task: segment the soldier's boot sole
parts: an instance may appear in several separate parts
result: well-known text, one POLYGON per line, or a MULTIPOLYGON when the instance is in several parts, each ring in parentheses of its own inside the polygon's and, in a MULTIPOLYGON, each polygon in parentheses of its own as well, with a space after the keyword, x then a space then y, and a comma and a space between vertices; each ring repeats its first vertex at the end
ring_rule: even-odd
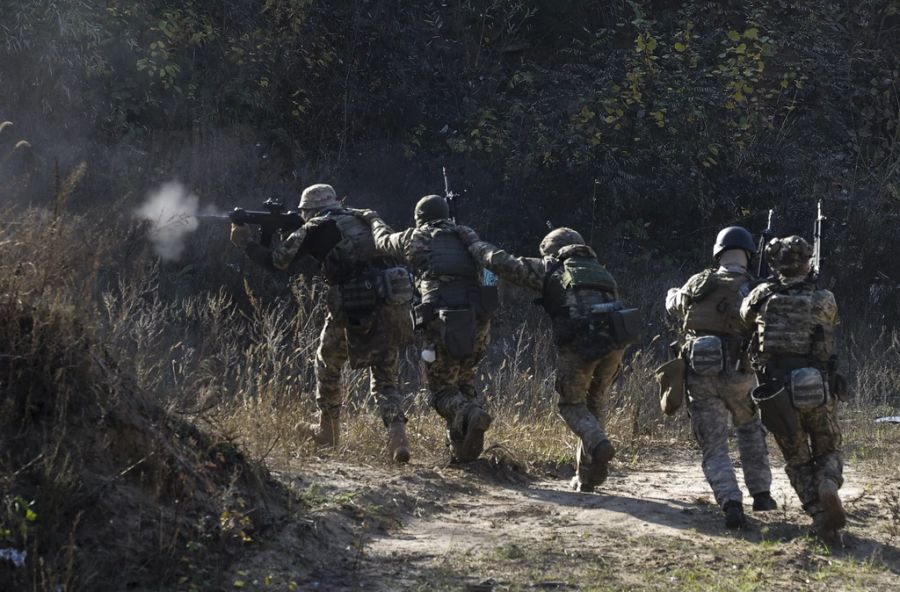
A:
POLYGON ((492 417, 486 412, 480 408, 476 408, 471 411, 467 421, 465 436, 459 451, 459 460, 463 462, 468 462, 476 460, 480 455, 484 447, 484 434, 489 428, 492 422, 492 417))
POLYGON ((591 462, 586 468, 585 475, 583 480, 591 489, 604 483, 608 477, 609 462, 614 458, 616 452, 614 447, 608 440, 604 440, 597 444, 591 454, 591 462))
POLYGON ((836 531, 846 526, 847 518, 840 499, 837 486, 834 482, 826 479, 822 483, 819 488, 819 496, 824 514, 822 525, 826 531, 836 531))

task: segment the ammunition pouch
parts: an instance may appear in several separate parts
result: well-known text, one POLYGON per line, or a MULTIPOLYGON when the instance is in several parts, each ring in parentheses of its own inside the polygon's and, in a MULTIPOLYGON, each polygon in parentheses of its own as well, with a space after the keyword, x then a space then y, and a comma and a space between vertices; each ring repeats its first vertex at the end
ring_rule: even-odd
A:
POLYGON ((340 310, 351 317, 360 318, 370 316, 382 300, 379 292, 380 276, 370 273, 363 273, 339 284, 340 310))
POLYGON ((688 355, 691 369, 698 375, 703 376, 711 376, 719 374, 724 370, 725 362, 724 345, 721 338, 714 335, 705 335, 697 337, 691 341, 688 355))
POLYGON ((799 419, 786 389, 767 381, 753 389, 750 396, 760 410, 761 422, 774 435, 780 437, 791 437, 799 431, 799 419))
POLYGON ((820 370, 812 367, 802 367, 790 372, 786 380, 786 386, 790 394, 793 406, 799 410, 814 409, 827 403, 829 395, 828 383, 820 370))
POLYGON ((479 288, 479 301, 476 308, 480 316, 490 316, 499 309, 500 304, 499 295, 499 291, 496 285, 481 285, 479 288))
POLYGON ((654 371, 659 385, 660 406, 663 413, 671 416, 682 406, 685 398, 686 382, 686 363, 683 358, 678 357, 664 364, 654 371))
POLYGON ((440 321, 440 333, 442 342, 448 354, 454 359, 465 359, 474 355, 475 347, 476 321, 474 312, 470 309, 442 309, 437 311, 437 316, 440 321))
POLYGON ((412 301, 414 294, 414 289, 411 277, 409 271, 403 267, 392 267, 382 271, 380 276, 379 289, 379 294, 386 303, 398 305, 406 304, 412 301))
POLYGON ((425 302, 413 307, 413 314, 415 329, 421 329, 437 318, 437 309, 434 302, 425 302))
POLYGON ((614 301, 591 306, 588 316, 588 324, 590 337, 598 337, 602 334, 611 339, 616 348, 624 347, 637 341, 640 334, 640 315, 637 308, 624 308, 622 301, 614 301))

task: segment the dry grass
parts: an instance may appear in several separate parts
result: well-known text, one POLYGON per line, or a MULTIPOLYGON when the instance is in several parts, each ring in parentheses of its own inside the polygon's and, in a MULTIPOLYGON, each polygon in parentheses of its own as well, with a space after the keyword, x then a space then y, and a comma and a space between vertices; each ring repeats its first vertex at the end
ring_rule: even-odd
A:
MULTIPOLYGON (((106 351, 117 361, 115 375, 133 380, 135 392, 148 393, 170 415, 222 434, 256 460, 313 455, 315 450, 297 438, 293 426, 314 416, 314 354, 323 312, 317 286, 297 279, 276 298, 267 278, 248 273, 209 284, 207 291, 184 294, 178 284, 210 280, 207 274, 159 266, 138 243, 140 234, 132 224, 115 218, 54 217, 49 210, 34 209, 19 213, 5 212, 0 225, 0 303, 7 326, 14 317, 9 310, 42 311, 36 318, 54 334, 61 351, 106 351)), ((488 440, 498 454, 538 469, 557 470, 573 458, 574 440, 555 411, 554 358, 545 320, 523 291, 504 290, 504 307, 495 324, 492 348, 479 373, 480 385, 496 418, 488 440)), ((623 372, 612 391, 607 428, 620 448, 619 462, 639 462, 643 455, 662 446, 692 446, 686 415, 666 419, 659 411, 653 371, 666 353, 659 294, 682 279, 674 270, 655 267, 648 262, 629 270, 639 276, 656 278, 650 285, 624 282, 624 290, 648 315, 644 345, 629 352, 623 372)), ((849 460, 862 460, 881 470, 896 470, 900 428, 870 423, 879 414, 896 413, 900 388, 900 334, 896 331, 855 328, 849 318, 844 339, 851 376, 858 385, 858 397, 844 408, 845 442, 849 460)), ((329 454, 386 463, 384 430, 368 394, 368 377, 364 371, 344 370, 347 407, 343 448, 329 454)), ((441 422, 419 396, 424 372, 414 347, 409 349, 402 364, 402 389, 410 395, 410 435, 416 462, 446 463, 445 433, 441 422)), ((32 464, 55 489, 45 489, 44 500, 60 506, 79 481, 78 466, 64 448, 68 407, 62 405, 53 423, 44 425, 46 455, 32 464)), ((45 581, 58 583, 71 576, 73 545, 67 536, 43 539, 39 548, 59 571, 44 574, 45 581)), ((16 530, 22 525, 19 480, 3 480, 8 545, 22 543, 16 530)), ((63 510, 49 527, 60 533, 75 533, 81 516, 63 510)), ((8 471, 17 474, 30 459, 8 458, 8 471)), ((65 393, 66 373, 48 369, 65 393)), ((112 409, 125 389, 104 398, 112 409)), ((0 365, 17 352, 0 350, 0 365)), ((109 375, 88 374, 89 380, 111 380, 109 375)), ((44 511, 42 520, 52 520, 53 513, 44 511)), ((109 382, 85 388, 108 388, 109 382)), ((18 435, 29 427, 19 422, 18 435)))

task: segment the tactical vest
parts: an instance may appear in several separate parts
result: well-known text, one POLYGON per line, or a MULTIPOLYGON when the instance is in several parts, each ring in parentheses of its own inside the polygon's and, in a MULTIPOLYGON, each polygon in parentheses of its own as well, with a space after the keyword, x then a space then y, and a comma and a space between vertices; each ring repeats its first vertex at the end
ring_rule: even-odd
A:
POLYGON ((758 342, 757 346, 759 353, 770 355, 811 355, 815 331, 812 304, 813 289, 807 284, 775 290, 760 304, 758 322, 758 342))
POLYGON ((344 209, 340 208, 327 211, 323 216, 334 221, 341 235, 341 240, 331 250, 326 257, 324 263, 326 274, 331 278, 339 280, 345 280, 374 266, 382 268, 382 260, 376 248, 373 236, 370 227, 362 220, 344 209))
POLYGON ((593 305, 609 302, 616 299, 617 286, 613 277, 589 250, 580 245, 573 245, 574 249, 567 247, 561 250, 559 259, 553 264, 545 277, 541 303, 551 316, 586 317, 593 305))
POLYGON ((691 291, 689 303, 683 326, 684 331, 699 334, 739 335, 744 331, 740 315, 740 306, 742 298, 741 290, 751 279, 749 275, 736 273, 719 273, 715 270, 706 270, 691 291))
POLYGON ((427 268, 422 274, 423 278, 421 288, 423 302, 436 302, 440 307, 453 308, 469 308, 478 297, 479 281, 479 268, 475 260, 451 223, 441 222, 427 227, 430 238, 428 245, 427 268))

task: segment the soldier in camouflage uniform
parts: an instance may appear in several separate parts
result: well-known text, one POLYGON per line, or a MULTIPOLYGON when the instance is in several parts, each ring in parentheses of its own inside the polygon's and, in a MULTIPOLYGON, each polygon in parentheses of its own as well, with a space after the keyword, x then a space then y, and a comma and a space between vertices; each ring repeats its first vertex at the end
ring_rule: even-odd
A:
POLYGON ((773 510, 778 506, 770 494, 771 478, 765 433, 750 395, 756 383, 754 375, 744 358, 745 329, 739 316, 740 302, 749 293, 752 277, 747 270, 750 259, 757 249, 749 232, 742 227, 728 227, 719 232, 712 254, 719 267, 704 271, 691 277, 683 287, 670 289, 666 302, 667 312, 682 321, 683 340, 682 355, 688 363, 687 383, 688 409, 694 434, 701 449, 703 471, 725 516, 727 528, 740 528, 746 523, 742 505, 742 496, 729 455, 729 414, 735 427, 745 483, 753 498, 753 511, 773 510))
POLYGON ((332 186, 317 183, 303 190, 299 207, 306 224, 271 250, 251 240, 249 229, 243 225, 232 225, 232 242, 243 249, 254 262, 273 270, 284 270, 301 256, 311 256, 321 265, 328 286, 327 313, 316 355, 316 401, 319 411, 318 424, 301 424, 297 429, 321 446, 338 446, 341 408, 343 404, 340 382, 342 367, 348 359, 352 368, 370 367, 370 390, 378 405, 379 413, 389 431, 388 448, 395 462, 408 462, 410 455, 405 430, 404 400, 398 388, 400 348, 411 341, 412 329, 409 317, 412 287, 408 272, 377 252, 370 228, 347 209, 340 206, 332 186))
POLYGON ((595 328, 591 318, 592 307, 617 302, 617 287, 613 278, 597 260, 596 255, 577 232, 568 228, 558 228, 549 233, 540 244, 541 258, 516 257, 478 238, 474 233, 465 233, 463 237, 475 259, 482 265, 507 281, 541 293, 543 306, 551 318, 558 360, 556 388, 559 394, 558 409, 562 418, 579 439, 576 454, 576 473, 572 485, 578 491, 587 492, 602 484, 608 476, 608 464, 616 452, 604 428, 603 418, 609 399, 609 390, 620 370, 624 347, 614 342, 607 331, 595 328))
POLYGON ((485 433, 493 419, 484 409, 481 398, 475 388, 474 375, 488 345, 491 315, 496 308, 496 294, 480 282, 481 270, 458 235, 462 229, 472 232, 450 221, 448 204, 442 196, 430 195, 422 198, 415 207, 415 227, 395 233, 373 211, 362 211, 359 215, 371 224, 376 246, 381 253, 408 262, 415 275, 421 303, 416 309, 416 324, 424 330, 427 345, 434 348, 434 360, 426 366, 430 405, 446 421, 454 460, 465 461, 476 460, 483 449, 485 433))
POLYGON ((814 531, 827 540, 847 523, 838 492, 842 484, 841 435, 836 416, 836 399, 846 396, 846 383, 835 370, 834 333, 839 320, 835 297, 829 290, 819 289, 809 280, 811 249, 808 243, 798 235, 782 239, 772 239, 766 247, 766 255, 776 276, 753 289, 741 305, 741 318, 754 331, 751 346, 752 363, 761 385, 753 394, 763 410, 763 417, 773 434, 786 462, 786 472, 801 501, 803 509, 812 517, 814 531), (773 420, 766 415, 769 409, 777 409, 778 415, 773 420), (783 404, 775 406, 780 398, 783 404))

